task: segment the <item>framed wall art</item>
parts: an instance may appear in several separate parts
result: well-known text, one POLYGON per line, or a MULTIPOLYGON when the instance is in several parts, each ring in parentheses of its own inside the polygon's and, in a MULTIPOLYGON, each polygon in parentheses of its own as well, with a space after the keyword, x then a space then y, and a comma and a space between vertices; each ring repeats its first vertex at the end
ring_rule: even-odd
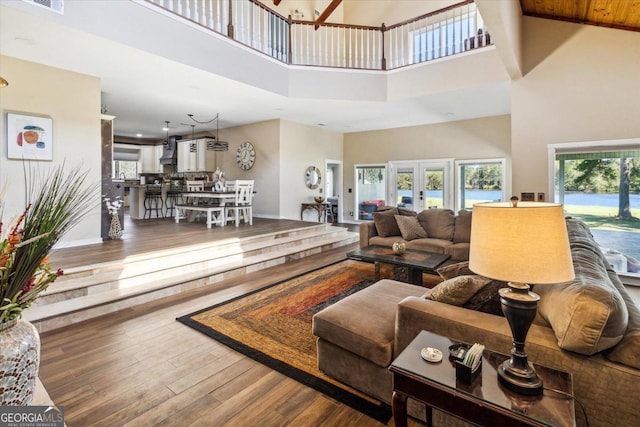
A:
POLYGON ((53 124, 51 118, 21 114, 7 113, 7 142, 8 144, 7 155, 9 159, 32 160, 53 160, 53 124))

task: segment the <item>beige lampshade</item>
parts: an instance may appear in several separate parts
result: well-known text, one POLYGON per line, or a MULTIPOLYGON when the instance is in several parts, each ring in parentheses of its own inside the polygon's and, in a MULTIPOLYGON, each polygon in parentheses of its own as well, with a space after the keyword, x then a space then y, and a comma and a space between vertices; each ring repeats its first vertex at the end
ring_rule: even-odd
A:
POLYGON ((473 207, 469 267, 476 274, 499 280, 532 284, 548 284, 564 282, 574 278, 574 273, 563 210, 562 205, 552 203, 520 202, 515 207, 509 202, 476 203, 473 207))

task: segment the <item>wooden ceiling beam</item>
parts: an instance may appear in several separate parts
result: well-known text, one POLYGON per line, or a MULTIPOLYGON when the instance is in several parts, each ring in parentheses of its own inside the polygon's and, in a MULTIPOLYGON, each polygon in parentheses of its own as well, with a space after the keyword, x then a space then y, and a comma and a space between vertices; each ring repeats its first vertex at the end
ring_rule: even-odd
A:
POLYGON ((333 12, 340 4, 343 0, 332 0, 331 2, 318 18, 315 22, 314 26, 316 30, 318 29, 320 24, 324 23, 333 12))

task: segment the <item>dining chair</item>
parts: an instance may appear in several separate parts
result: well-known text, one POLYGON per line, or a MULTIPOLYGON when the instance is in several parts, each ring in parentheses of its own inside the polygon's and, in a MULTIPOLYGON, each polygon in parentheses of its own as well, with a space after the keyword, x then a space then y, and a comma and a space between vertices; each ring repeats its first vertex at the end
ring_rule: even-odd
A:
POLYGON ((235 191, 236 181, 226 181, 225 184, 225 191, 235 191))
POLYGON ((238 227, 240 222, 240 218, 243 217, 245 223, 252 225, 252 200, 254 184, 254 180, 235 180, 235 198, 233 202, 225 205, 226 213, 226 222, 233 221, 235 222, 236 227, 238 227))

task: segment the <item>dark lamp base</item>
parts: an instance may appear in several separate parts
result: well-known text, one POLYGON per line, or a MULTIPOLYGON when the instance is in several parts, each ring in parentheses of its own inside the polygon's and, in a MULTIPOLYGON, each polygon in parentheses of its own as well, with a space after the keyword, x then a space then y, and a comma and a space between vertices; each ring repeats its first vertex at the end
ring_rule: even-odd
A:
POLYGON ((543 394, 543 385, 542 381, 538 376, 535 370, 530 366, 526 369, 523 370, 514 368, 511 364, 511 360, 507 360, 499 366, 497 371, 500 384, 510 390, 520 394, 535 396, 543 394))
POLYGON ((503 288, 499 290, 502 310, 509 324, 513 337, 513 347, 510 358, 498 367, 498 380, 505 388, 524 395, 539 395, 543 393, 542 381, 528 361, 527 353, 525 351, 525 342, 528 331, 536 315, 538 302, 540 298, 537 294, 530 292, 528 284, 508 282, 509 288, 503 288))

